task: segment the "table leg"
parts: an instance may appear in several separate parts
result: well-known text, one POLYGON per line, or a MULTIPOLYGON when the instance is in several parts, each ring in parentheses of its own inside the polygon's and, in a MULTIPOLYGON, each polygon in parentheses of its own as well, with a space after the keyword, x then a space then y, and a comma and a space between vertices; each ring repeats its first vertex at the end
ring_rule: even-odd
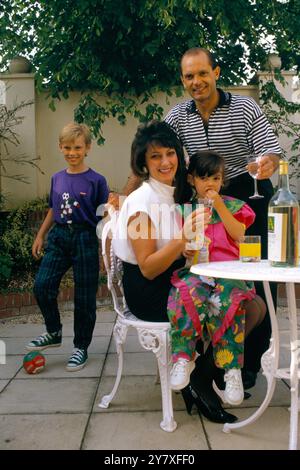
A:
POLYGON ((290 420, 289 450, 296 450, 297 448, 298 418, 298 411, 299 407, 298 394, 298 373, 299 351, 299 346, 297 330, 297 312, 295 292, 295 288, 294 283, 286 283, 287 298, 289 315, 290 328, 290 346, 291 354, 290 371, 291 397, 290 420))
POLYGON ((267 390, 266 395, 262 403, 255 413, 245 420, 235 423, 225 423, 223 429, 224 432, 228 433, 233 429, 241 428, 256 421, 263 413, 268 406, 272 398, 275 389, 276 381, 275 377, 279 361, 279 337, 278 326, 272 297, 269 282, 264 281, 263 284, 270 316, 272 331, 272 336, 269 349, 263 354, 261 361, 263 372, 267 381, 267 390))

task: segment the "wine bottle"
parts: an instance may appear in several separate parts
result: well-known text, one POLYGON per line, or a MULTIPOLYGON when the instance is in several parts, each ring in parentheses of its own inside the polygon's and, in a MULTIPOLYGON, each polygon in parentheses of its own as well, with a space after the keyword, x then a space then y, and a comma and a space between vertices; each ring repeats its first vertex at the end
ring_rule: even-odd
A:
POLYGON ((291 192, 289 187, 288 168, 288 161, 281 160, 279 163, 279 181, 278 190, 269 202, 268 215, 268 258, 272 266, 281 267, 298 266, 298 254, 299 206, 296 198, 291 192))

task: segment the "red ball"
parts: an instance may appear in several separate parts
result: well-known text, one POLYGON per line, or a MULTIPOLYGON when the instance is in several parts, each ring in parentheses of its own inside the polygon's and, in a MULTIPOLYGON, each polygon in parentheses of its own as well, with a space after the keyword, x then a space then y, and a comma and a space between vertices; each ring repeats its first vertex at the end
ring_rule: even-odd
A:
POLYGON ((30 374, 36 374, 40 372, 44 369, 45 365, 45 358, 44 356, 41 352, 37 351, 32 351, 25 355, 25 356, 23 360, 23 366, 27 373, 30 374))

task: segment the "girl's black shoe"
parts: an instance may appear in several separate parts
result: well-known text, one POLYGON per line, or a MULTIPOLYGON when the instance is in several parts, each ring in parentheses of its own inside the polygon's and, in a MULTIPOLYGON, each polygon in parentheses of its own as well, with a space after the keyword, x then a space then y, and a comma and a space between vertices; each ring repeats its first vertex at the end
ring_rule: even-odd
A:
POLYGON ((239 419, 235 416, 225 411, 222 407, 218 398, 212 388, 211 390, 210 397, 206 394, 198 394, 196 390, 195 390, 190 383, 188 386, 181 390, 182 394, 186 407, 188 413, 191 414, 191 412, 193 405, 196 405, 199 414, 201 414, 211 421, 217 423, 232 423, 239 419))

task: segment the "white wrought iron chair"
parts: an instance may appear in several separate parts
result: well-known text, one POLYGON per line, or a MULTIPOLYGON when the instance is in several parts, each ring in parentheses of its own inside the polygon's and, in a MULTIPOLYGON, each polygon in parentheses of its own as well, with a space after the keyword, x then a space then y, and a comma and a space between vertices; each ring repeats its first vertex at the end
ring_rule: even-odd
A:
POLYGON ((170 386, 170 375, 171 359, 169 334, 170 324, 167 322, 149 322, 140 320, 133 315, 127 307, 123 293, 122 282, 121 262, 117 258, 114 253, 112 248, 111 237, 118 215, 117 211, 110 213, 110 219, 103 227, 101 236, 102 254, 107 274, 107 284, 112 296, 114 308, 117 314, 117 317, 113 332, 118 358, 118 366, 116 379, 111 394, 103 396, 98 406, 102 408, 108 408, 116 393, 121 379, 123 366, 123 346, 126 340, 128 329, 131 327, 136 329, 140 343, 144 349, 151 351, 156 355, 161 387, 163 419, 159 425, 164 431, 171 432, 175 430, 177 426, 173 415, 172 392, 170 386), (119 289, 122 297, 118 298, 117 289, 119 289))

